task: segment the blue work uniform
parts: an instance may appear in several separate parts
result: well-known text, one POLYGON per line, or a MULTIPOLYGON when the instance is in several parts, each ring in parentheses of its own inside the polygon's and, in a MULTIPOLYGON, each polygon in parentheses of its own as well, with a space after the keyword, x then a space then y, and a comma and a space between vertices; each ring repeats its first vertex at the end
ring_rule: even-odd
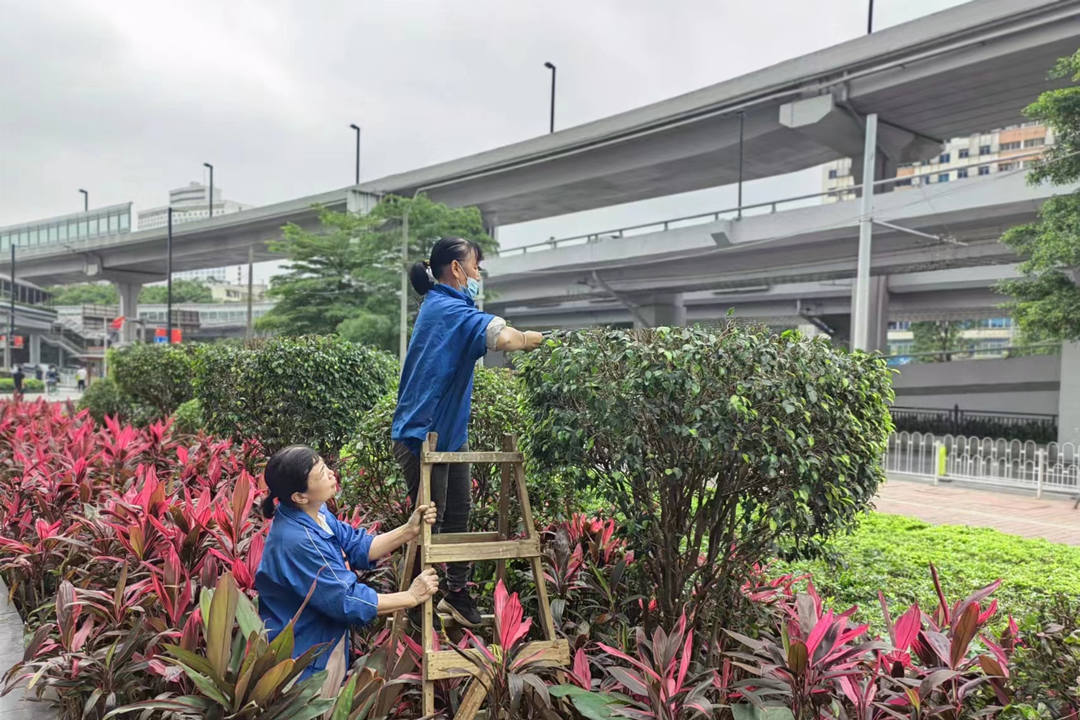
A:
POLYGON ((426 295, 418 314, 404 363, 392 427, 392 439, 402 443, 417 455, 428 432, 438 432, 437 451, 457 451, 466 444, 475 364, 487 351, 486 330, 495 316, 478 310, 473 299, 462 291, 438 282, 426 295))
MULTIPOLYGON (((359 581, 355 573, 346 566, 345 559, 356 570, 370 570, 369 552, 374 536, 340 521, 323 506, 320 511, 331 532, 326 531, 310 516, 301 510, 279 502, 255 579, 255 586, 259 596, 259 613, 273 639, 290 621, 302 604, 313 583, 318 583, 308 604, 294 626, 295 642, 292 656, 296 658, 316 645, 326 643, 327 647, 303 673, 301 679, 325 669, 331 651, 351 625, 365 625, 376 618, 378 598, 375 590, 359 581)), ((345 657, 349 657, 348 638, 346 638, 345 657)))

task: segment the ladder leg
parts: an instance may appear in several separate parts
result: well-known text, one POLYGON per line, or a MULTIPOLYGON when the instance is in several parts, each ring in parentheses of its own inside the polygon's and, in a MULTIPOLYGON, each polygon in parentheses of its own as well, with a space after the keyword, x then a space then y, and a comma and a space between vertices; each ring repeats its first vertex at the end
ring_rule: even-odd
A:
MULTIPOLYGON (((500 482, 498 530, 500 539, 505 540, 509 538, 509 508, 512 479, 512 468, 508 465, 502 465, 500 471, 501 482, 500 482)), ((497 565, 497 580, 506 583, 506 560, 498 560, 497 565)), ((503 437, 503 451, 515 451, 513 436, 508 436, 503 437)))
MULTIPOLYGON (((426 504, 431 502, 431 484, 432 464, 427 461, 427 454, 436 450, 437 436, 431 432, 421 448, 421 461, 420 484, 418 496, 418 504, 426 504)), ((429 598, 423 603, 422 642, 423 659, 425 660, 433 650, 433 600, 429 598)), ((427 665, 424 661, 422 703, 424 716, 434 715, 434 682, 427 677, 427 665)), ((431 527, 426 523, 422 523, 420 539, 421 561, 421 570, 429 568, 428 555, 431 545, 431 527)))
POLYGON ((461 703, 454 717, 454 720, 473 720, 484 701, 487 695, 488 690, 484 682, 478 677, 473 677, 470 681, 461 703))
MULTIPOLYGON (((556 636, 546 586, 541 557, 532 557, 530 561, 537 589, 537 597, 541 623, 546 640, 555 640, 556 636)), ((527 537, 536 538, 537 534, 529 501, 523 464, 519 463, 513 466, 514 477, 523 521, 527 537)), ((512 440, 513 446, 516 450, 516 441, 512 440)))

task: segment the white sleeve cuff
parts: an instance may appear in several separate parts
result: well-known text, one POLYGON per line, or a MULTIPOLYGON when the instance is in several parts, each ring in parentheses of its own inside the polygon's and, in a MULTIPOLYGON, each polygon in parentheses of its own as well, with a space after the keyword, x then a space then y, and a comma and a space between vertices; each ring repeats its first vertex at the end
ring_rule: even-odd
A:
POLYGON ((507 325, 506 321, 501 317, 495 316, 489 323, 486 329, 486 346, 488 350, 497 350, 497 341, 499 336, 502 331, 507 325))

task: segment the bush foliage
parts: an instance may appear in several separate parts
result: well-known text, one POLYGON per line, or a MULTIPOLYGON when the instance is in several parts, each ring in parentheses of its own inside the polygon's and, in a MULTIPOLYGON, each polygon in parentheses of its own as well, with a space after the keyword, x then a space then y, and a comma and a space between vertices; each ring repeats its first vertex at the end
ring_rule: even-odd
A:
MULTIPOLYGON (((406 489, 403 475, 393 453, 391 437, 392 421, 398 394, 395 387, 384 395, 362 418, 352 440, 342 453, 341 477, 343 488, 342 501, 348 506, 354 506, 392 523, 404 521, 406 489)), ((505 369, 478 367, 475 374, 469 433, 470 447, 475 450, 498 450, 506 435, 520 435, 525 427, 520 407, 520 383, 513 373, 505 369)), ((534 515, 542 523, 569 516, 568 506, 576 509, 580 495, 557 475, 530 476, 530 500, 534 515)), ((474 464, 472 471, 474 481, 471 525, 473 529, 495 529, 500 481, 498 466, 474 464)), ((512 503, 512 512, 516 506, 516 498, 512 503)))
POLYGON ((208 429, 216 435, 238 439, 253 438, 262 444, 267 454, 294 443, 309 444, 332 462, 355 432, 364 415, 392 385, 397 371, 393 358, 382 352, 356 345, 335 337, 308 337, 263 339, 240 344, 225 343, 202 346, 195 357, 195 389, 208 429))
POLYGON ((772 336, 766 329, 729 325, 724 329, 674 328, 581 331, 549 339, 545 349, 524 356, 518 364, 528 395, 528 452, 539 468, 591 485, 625 518, 625 529, 643 555, 649 583, 641 591, 655 596, 664 622, 670 626, 683 614, 721 619, 738 597, 738 587, 748 568, 775 553, 798 558, 821 555, 829 538, 853 528, 859 513, 867 509, 884 474, 879 464, 892 426, 887 407, 893 397, 889 372, 882 358, 839 350, 822 339, 807 340, 794 331, 772 336))
POLYGON ((120 392, 137 404, 153 408, 155 417, 166 417, 175 411, 180 405, 193 398, 193 356, 196 346, 157 344, 132 344, 110 353, 110 372, 120 392))
MULTIPOLYGON (((23 392, 43 392, 45 388, 44 382, 35 378, 24 378, 23 383, 23 392)), ((14 380, 10 377, 0 378, 0 393, 14 393, 14 380)))

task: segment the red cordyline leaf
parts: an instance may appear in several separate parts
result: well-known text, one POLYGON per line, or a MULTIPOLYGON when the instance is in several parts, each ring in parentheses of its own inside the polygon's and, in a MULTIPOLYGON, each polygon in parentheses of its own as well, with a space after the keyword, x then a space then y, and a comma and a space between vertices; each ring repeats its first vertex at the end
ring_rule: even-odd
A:
POLYGON ((571 681, 578 686, 586 690, 592 690, 592 679, 591 666, 584 648, 579 648, 575 654, 572 665, 571 671, 567 674, 571 681))
POLYGON ((500 643, 504 653, 509 653, 510 649, 521 639, 526 636, 531 626, 531 618, 522 621, 523 610, 517 593, 508 594, 501 579, 495 588, 495 622, 500 643))

